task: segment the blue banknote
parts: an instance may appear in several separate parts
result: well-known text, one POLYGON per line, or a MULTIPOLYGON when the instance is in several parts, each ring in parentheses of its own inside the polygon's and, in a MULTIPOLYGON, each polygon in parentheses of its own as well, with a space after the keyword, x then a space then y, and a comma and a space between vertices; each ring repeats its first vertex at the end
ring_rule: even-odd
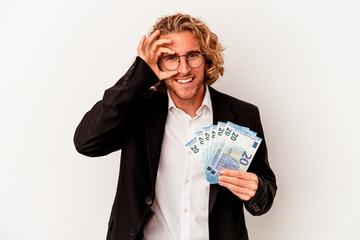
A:
POLYGON ((243 171, 247 171, 250 164, 255 155, 258 148, 261 143, 262 139, 257 137, 257 133, 250 130, 249 128, 237 125, 231 122, 223 123, 225 122, 218 122, 218 124, 205 127, 203 127, 201 131, 196 132, 194 137, 184 146, 191 152, 195 159, 201 163, 204 169, 206 179, 210 184, 214 184, 218 183, 218 178, 221 174, 221 170, 225 168, 243 171))

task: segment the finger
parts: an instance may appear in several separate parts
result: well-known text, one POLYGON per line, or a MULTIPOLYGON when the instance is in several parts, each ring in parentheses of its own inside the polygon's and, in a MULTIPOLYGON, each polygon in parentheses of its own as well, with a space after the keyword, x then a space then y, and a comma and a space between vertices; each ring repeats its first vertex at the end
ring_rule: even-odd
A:
POLYGON ((231 177, 222 175, 220 177, 219 175, 219 180, 223 182, 229 183, 236 186, 244 188, 253 190, 257 190, 258 186, 257 182, 253 181, 251 181, 240 179, 235 177, 231 177))
POLYGON ((150 42, 157 38, 160 34, 160 30, 156 30, 155 32, 150 35, 148 39, 149 39, 150 42))
POLYGON ((237 194, 233 193, 241 199, 241 200, 245 201, 249 201, 252 197, 245 195, 241 194, 237 194))
POLYGON ((178 75, 178 70, 174 70, 176 71, 169 71, 163 72, 165 71, 160 71, 159 78, 160 80, 164 80, 172 77, 176 75, 177 73, 178 75))
POLYGON ((163 45, 168 44, 170 44, 172 40, 170 39, 159 39, 161 40, 156 40, 151 46, 151 47, 150 51, 154 52, 158 51, 156 50, 163 45))
POLYGON ((146 39, 146 37, 144 34, 140 41, 137 48, 138 55, 140 56, 143 52, 144 43, 146 39))
POLYGON ((248 196, 252 197, 255 193, 255 191, 239 187, 235 185, 228 183, 223 182, 219 182, 220 185, 227 188, 232 192, 237 195, 242 194, 240 195, 248 196))
POLYGON ((254 190, 244 188, 234 185, 230 183, 219 181, 219 184, 222 186, 227 188, 233 193, 242 199, 247 201, 248 200, 249 200, 255 195, 256 191, 254 190))
POLYGON ((172 50, 168 48, 162 47, 161 47, 157 50, 156 55, 159 59, 162 55, 167 54, 175 54, 175 51, 172 50))
POLYGON ((145 46, 144 44, 145 49, 149 48, 152 44, 153 41, 160 35, 160 31, 158 30, 157 30, 149 36, 145 42, 145 46))
POLYGON ((234 177, 241 179, 244 179, 250 181, 258 181, 257 176, 255 174, 247 172, 245 172, 237 170, 223 169, 221 172, 222 175, 234 177))

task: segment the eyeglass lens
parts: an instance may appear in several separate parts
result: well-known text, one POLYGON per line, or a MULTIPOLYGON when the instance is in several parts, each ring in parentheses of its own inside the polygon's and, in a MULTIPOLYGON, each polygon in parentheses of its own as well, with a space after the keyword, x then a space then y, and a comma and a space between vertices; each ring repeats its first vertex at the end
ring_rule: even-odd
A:
POLYGON ((192 68, 197 68, 201 66, 204 60, 204 57, 202 53, 198 52, 192 52, 188 54, 180 56, 174 55, 169 55, 165 56, 161 59, 164 67, 168 70, 171 71, 175 70, 179 67, 180 63, 180 57, 185 57, 186 59, 187 64, 192 68))

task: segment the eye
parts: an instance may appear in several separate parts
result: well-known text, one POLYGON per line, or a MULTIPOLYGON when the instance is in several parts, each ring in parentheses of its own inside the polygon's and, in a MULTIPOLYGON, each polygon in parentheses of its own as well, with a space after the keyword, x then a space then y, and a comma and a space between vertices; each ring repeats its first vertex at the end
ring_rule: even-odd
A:
POLYGON ((190 59, 194 59, 198 58, 200 53, 196 52, 191 52, 188 54, 188 58, 190 59))
POLYGON ((178 60, 177 56, 175 55, 168 55, 163 58, 163 59, 168 62, 174 62, 178 60))

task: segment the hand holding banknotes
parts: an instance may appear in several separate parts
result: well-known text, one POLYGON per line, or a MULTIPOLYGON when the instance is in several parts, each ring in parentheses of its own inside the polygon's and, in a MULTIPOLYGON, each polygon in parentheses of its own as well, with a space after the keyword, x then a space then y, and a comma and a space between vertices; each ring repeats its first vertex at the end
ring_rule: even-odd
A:
POLYGON ((257 137, 257 133, 252 131, 248 128, 240 126, 230 122, 217 122, 219 124, 201 128, 203 129, 195 133, 195 137, 185 145, 189 151, 193 154, 195 159, 199 161, 204 166, 206 180, 211 184, 219 183, 222 186, 227 188, 233 193, 241 199, 245 201, 249 200, 255 195, 258 188, 258 177, 254 173, 246 172, 262 140, 261 138, 257 137))
POLYGON ((222 186, 227 188, 233 193, 241 199, 245 201, 247 201, 251 199, 255 194, 258 188, 258 177, 254 174, 249 172, 245 172, 237 170, 223 169, 220 176, 219 177, 219 184, 222 186))
POLYGON ((152 34, 148 38, 144 35, 141 39, 137 48, 138 56, 144 60, 151 68, 160 80, 163 80, 171 77, 177 74, 178 72, 177 70, 173 71, 161 71, 158 65, 159 58, 164 54, 175 54, 175 52, 169 48, 164 46, 171 43, 171 39, 156 39, 160 34, 159 29, 152 34))

